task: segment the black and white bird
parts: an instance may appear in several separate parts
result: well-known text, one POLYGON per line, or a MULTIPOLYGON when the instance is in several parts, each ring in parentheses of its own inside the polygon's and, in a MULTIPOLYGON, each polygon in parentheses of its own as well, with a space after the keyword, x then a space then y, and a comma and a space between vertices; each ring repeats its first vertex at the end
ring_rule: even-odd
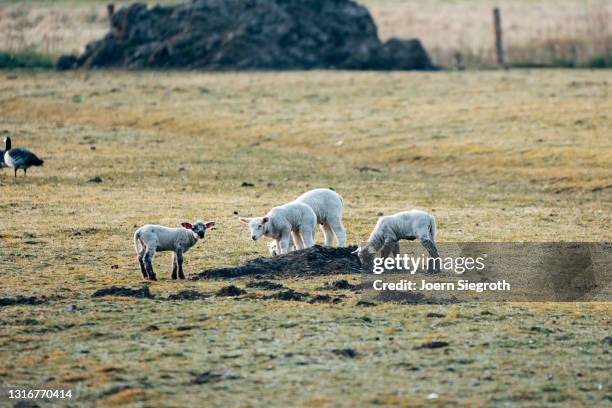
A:
POLYGON ((24 169, 24 177, 27 173, 27 168, 34 166, 42 166, 44 162, 33 153, 25 148, 12 148, 11 137, 6 137, 4 140, 5 144, 4 161, 5 165, 14 169, 15 178, 17 175, 17 169, 24 169))

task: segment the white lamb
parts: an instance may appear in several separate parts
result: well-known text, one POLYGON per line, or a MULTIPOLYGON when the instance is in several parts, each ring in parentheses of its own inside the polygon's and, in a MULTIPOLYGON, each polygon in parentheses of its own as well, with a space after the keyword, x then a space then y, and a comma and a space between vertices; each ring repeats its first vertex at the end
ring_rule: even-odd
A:
MULTIPOLYGON (((333 244, 334 234, 340 247, 344 247, 346 240, 346 234, 345 229, 342 223, 343 201, 342 197, 337 193, 331 189, 320 188, 304 193, 294 201, 306 204, 312 208, 317 218, 317 222, 320 226, 325 238, 325 245, 330 246, 333 244)), ((280 253, 276 240, 273 240, 268 243, 268 249, 271 256, 278 256, 280 253)), ((289 248, 294 246, 293 241, 290 241, 289 248)))
POLYGON ((380 217, 377 222, 368 240, 364 246, 357 249, 354 253, 358 255, 361 261, 365 266, 370 265, 375 255, 380 251, 383 258, 399 254, 399 245, 398 241, 402 239, 411 240, 419 240, 428 252, 431 258, 439 258, 438 250, 435 244, 436 226, 435 218, 430 214, 426 212, 418 210, 402 212, 393 215, 380 217))
POLYGON ((201 239, 204 239, 206 230, 214 227, 215 222, 211 221, 205 223, 198 220, 195 224, 184 222, 180 228, 172 228, 156 225, 146 225, 138 229, 134 235, 134 244, 143 277, 146 279, 157 280, 152 264, 156 251, 174 251, 173 260, 172 279, 177 279, 177 272, 180 279, 185 279, 183 271, 183 254, 185 253, 201 239))
POLYGON ((306 204, 296 202, 292 202, 287 204, 273 208, 263 217, 239 217, 240 222, 250 225, 251 237, 254 241, 258 239, 263 235, 273 239, 276 244, 276 248, 280 248, 280 254, 288 254, 290 242, 292 237, 297 249, 301 249, 308 248, 314 245, 314 232, 316 224, 316 216, 312 209, 306 204))
POLYGON ((345 228, 342 222, 343 209, 344 205, 342 197, 337 193, 331 189, 324 188, 320 188, 306 192, 299 197, 294 201, 306 204, 312 208, 317 218, 317 222, 320 226, 325 238, 325 245, 330 247, 333 243, 334 237, 337 239, 339 247, 345 247, 346 235, 345 228))

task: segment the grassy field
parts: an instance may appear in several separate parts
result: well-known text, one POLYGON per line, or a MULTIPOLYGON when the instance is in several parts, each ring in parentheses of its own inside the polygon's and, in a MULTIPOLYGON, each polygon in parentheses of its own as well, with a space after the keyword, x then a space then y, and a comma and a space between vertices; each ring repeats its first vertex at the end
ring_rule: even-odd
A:
MULTIPOLYGON (((501 3, 493 0, 438 0, 425 2, 417 0, 364 0, 359 2, 368 7, 378 27, 380 37, 384 40, 394 36, 406 38, 420 38, 436 64, 447 67, 461 66, 476 67, 496 65, 491 10, 500 6, 508 62, 512 65, 530 65, 608 67, 612 64, 612 30, 609 23, 612 16, 612 3, 606 0, 538 0, 512 0, 501 3)), ((51 1, 29 0, 22 1, 0 0, 0 51, 40 53, 55 56, 65 53, 81 53, 88 42, 102 38, 108 31, 107 0, 57 0, 51 1)), ((181 0, 141 0, 148 5, 177 3, 181 0)), ((132 3, 131 1, 115 0, 117 7, 132 3)))
POLYGON ((349 290, 328 291, 320 288, 341 276, 283 280, 284 286, 313 295, 330 293, 342 299, 338 305, 262 299, 268 292, 250 287, 242 297, 170 302, 158 299, 187 289, 209 294, 230 283, 245 289, 247 281, 170 281, 170 255, 158 254, 155 263, 160 281, 149 286, 157 300, 111 297, 91 298, 93 291, 115 285, 139 287, 142 283, 131 243, 134 228, 147 222, 174 225, 197 217, 216 220, 219 228, 185 256, 187 275, 267 254, 264 241, 253 243, 235 215, 261 214, 311 188, 333 186, 343 195, 349 244, 358 244, 367 237, 379 214, 414 208, 426 209, 437 216, 439 241, 506 241, 611 240, 612 180, 612 97, 611 72, 543 70, 514 72, 378 73, 315 72, 233 74, 89 72, 60 73, 7 71, 0 74, 0 134, 11 134, 15 145, 29 147, 47 162, 16 180, 7 169, 0 173, 0 299, 34 295, 41 304, 0 306, 0 384, 35 387, 52 385, 79 390, 76 405, 191 406, 203 401, 212 406, 397 406, 458 403, 472 406, 547 405, 601 406, 610 404, 610 314, 610 303, 461 304, 444 306, 382 304, 370 307, 357 306, 359 295, 349 290), (431 350, 414 348, 428 340, 447 340, 449 348, 431 350), (243 181, 255 183, 253 188, 240 187, 243 181), (98 175, 102 183, 88 182, 98 175))

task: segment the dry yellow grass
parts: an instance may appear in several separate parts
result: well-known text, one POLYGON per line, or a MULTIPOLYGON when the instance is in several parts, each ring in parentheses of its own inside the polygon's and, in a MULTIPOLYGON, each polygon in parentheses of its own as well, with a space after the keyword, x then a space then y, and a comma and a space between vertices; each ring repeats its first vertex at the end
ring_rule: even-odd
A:
POLYGON ((495 56, 492 9, 496 7, 501 9, 504 40, 508 61, 512 64, 532 64, 587 63, 593 58, 611 55, 612 30, 609 23, 612 13, 612 4, 607 0, 563 1, 541 0, 536 1, 524 0, 499 1, 489 0, 432 1, 405 0, 363 0, 364 5, 369 6, 379 28, 381 38, 397 37, 419 37, 436 62, 444 66, 455 65, 455 54, 461 53, 463 65, 493 65, 497 62, 495 56))
MULTIPOLYGON (((469 73, 371 73, 315 72, 230 74, 90 72, 54 73, 4 72, 0 77, 0 132, 12 133, 15 145, 30 147, 47 162, 16 181, 9 170, 0 173, 0 252, 1 296, 58 296, 62 298, 37 306, 0 307, 0 383, 38 386, 49 384, 78 390, 77 405, 153 404, 157 406, 195 405, 197 400, 212 405, 334 406, 347 404, 425 405, 429 394, 437 393, 440 404, 492 405, 511 404, 605 404, 610 357, 602 340, 610 330, 610 304, 464 304, 449 306, 406 306, 386 304, 370 308, 355 307, 358 296, 346 290, 341 305, 222 298, 169 302, 123 298, 91 299, 93 290, 114 285, 139 285, 141 281, 130 240, 135 227, 148 222, 173 225, 197 217, 217 220, 219 228, 185 256, 187 275, 267 253, 264 242, 252 243, 233 213, 257 214, 310 188, 333 185, 345 198, 349 242, 355 244, 366 238, 378 215, 416 207, 433 211, 439 222, 439 240, 611 240, 612 146, 609 138, 612 78, 610 73, 579 70, 469 73), (415 345, 440 338, 452 344, 448 351, 412 349, 415 345), (207 383, 193 385, 194 374, 209 371, 222 376, 207 383), (355 358, 340 357, 331 350, 353 348, 360 354, 355 358), (255 182, 255 188, 240 188, 241 181, 255 182), (426 317, 432 311, 446 315, 442 318, 426 317), (531 327, 551 328, 554 332, 534 331, 531 327), (87 182, 100 175, 102 184, 87 182)), ((160 280, 150 290, 159 297, 187 288, 209 293, 229 284, 225 281, 169 281, 170 257, 160 253, 155 262, 160 280)), ((313 294, 332 277, 286 280, 286 286, 313 294)), ((244 288, 244 279, 231 282, 244 288)))

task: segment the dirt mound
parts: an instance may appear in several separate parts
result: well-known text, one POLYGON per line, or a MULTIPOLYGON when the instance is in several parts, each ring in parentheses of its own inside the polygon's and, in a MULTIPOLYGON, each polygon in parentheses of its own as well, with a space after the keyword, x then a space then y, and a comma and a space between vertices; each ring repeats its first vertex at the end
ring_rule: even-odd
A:
POLYGON ((233 297, 242 295, 247 293, 246 291, 233 285, 229 285, 220 289, 216 292, 216 296, 223 297, 233 297))
POLYGON ((62 298, 58 297, 51 297, 53 298, 43 296, 41 297, 32 296, 30 297, 18 296, 14 298, 0 298, 0 307, 6 306, 25 305, 38 305, 47 303, 52 300, 57 300, 62 298))
POLYGON ((154 295, 150 291, 148 286, 146 284, 140 288, 136 289, 127 287, 116 286, 112 286, 107 288, 100 289, 93 293, 91 297, 117 296, 126 297, 144 298, 153 299, 154 295))
POLYGON ((168 295, 165 300, 170 300, 168 301, 177 300, 200 300, 205 299, 210 297, 211 295, 207 293, 204 293, 192 290, 183 290, 176 293, 168 295))
POLYGON ((359 353, 353 349, 349 348, 345 348, 347 349, 336 349, 332 350, 332 353, 342 357, 353 358, 358 357, 359 353))
POLYGON ((362 271, 358 257, 350 253, 356 249, 352 247, 342 248, 324 247, 316 245, 316 246, 303 250, 291 252, 285 255, 271 258, 258 257, 236 267, 221 268, 204 271, 191 278, 192 280, 209 279, 222 279, 244 277, 244 276, 281 278, 306 276, 361 273, 362 271))
POLYGON ((288 289, 288 290, 275 293, 275 294, 265 297, 265 299, 272 299, 290 301, 303 301, 310 294, 298 292, 292 289, 288 289))
POLYGON ((283 289, 284 287, 282 284, 276 283, 269 281, 251 281, 246 284, 246 287, 251 288, 256 288, 264 290, 274 290, 283 289))
POLYGON ((356 303, 356 306, 365 307, 370 307, 377 306, 377 304, 372 302, 364 301, 361 300, 356 303))
POLYGON ((383 44, 378 37, 376 25, 367 9, 351 0, 195 0, 183 4, 148 8, 143 4, 134 4, 116 11, 110 16, 111 26, 110 32, 100 40, 89 43, 81 56, 63 56, 55 63, 58 69, 113 67, 138 68, 178 68, 218 70, 279 69, 311 69, 316 68, 341 69, 408 70, 434 68, 418 39, 392 39, 383 44))
POLYGON ((342 302, 342 299, 339 297, 332 297, 328 295, 316 295, 308 302, 312 304, 319 303, 328 303, 337 304, 342 302))
POLYGON ((325 286, 324 286, 318 289, 322 290, 359 290, 359 285, 354 285, 350 283, 346 280, 342 279, 340 280, 329 282, 327 282, 325 286))
POLYGON ((206 371, 201 373, 192 372, 191 374, 193 377, 191 381, 192 384, 199 384, 197 385, 203 384, 214 383, 226 380, 237 380, 241 378, 241 377, 234 375, 225 375, 217 373, 210 371, 206 371))
POLYGON ((443 348, 449 346, 449 343, 444 341, 430 341, 432 342, 427 342, 414 347, 414 349, 418 350, 421 349, 432 349, 443 348))
POLYGON ((428 297, 421 293, 394 291, 382 291, 375 296, 376 297, 370 299, 366 293, 366 298, 369 300, 375 300, 379 302, 392 302, 402 304, 434 304, 438 305, 459 303, 459 301, 456 297, 452 296, 448 299, 444 298, 440 298, 428 297))

